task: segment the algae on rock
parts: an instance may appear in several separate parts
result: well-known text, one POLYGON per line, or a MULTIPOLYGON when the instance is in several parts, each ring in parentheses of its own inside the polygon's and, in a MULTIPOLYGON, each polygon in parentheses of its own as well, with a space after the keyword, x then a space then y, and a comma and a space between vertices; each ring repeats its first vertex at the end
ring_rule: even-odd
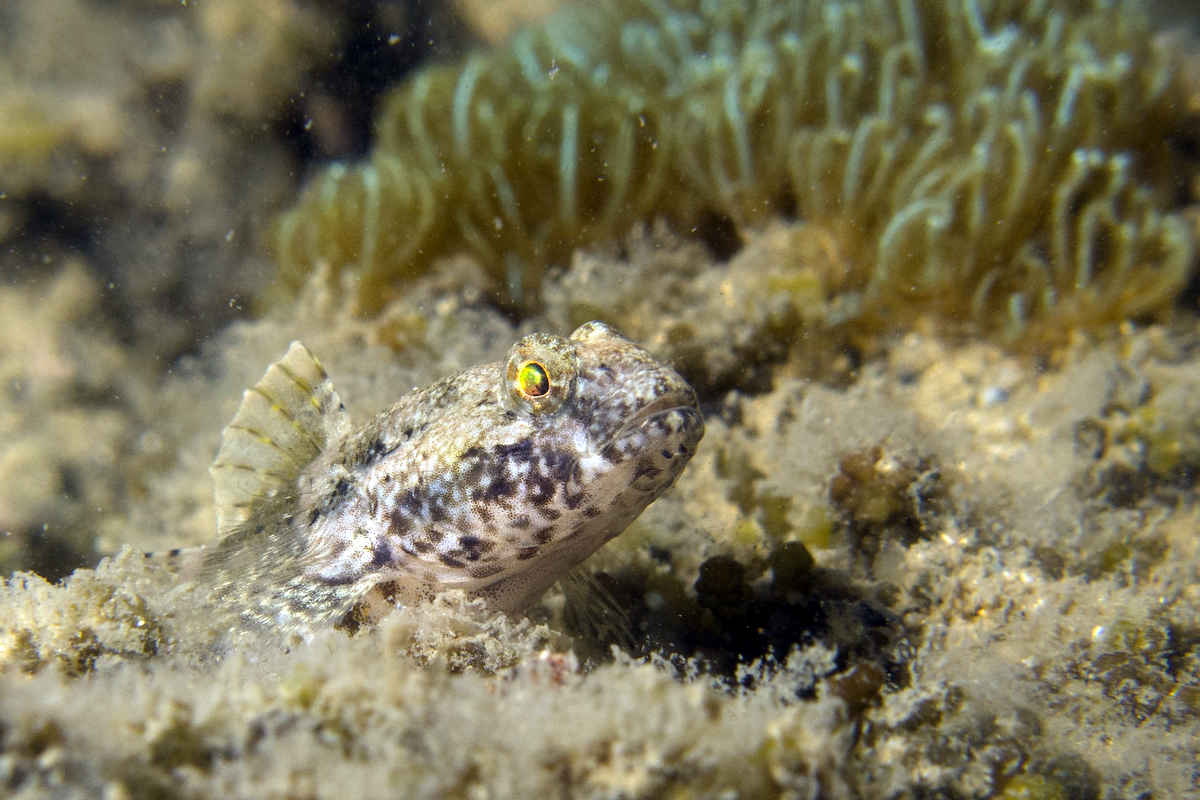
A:
POLYGON ((486 265, 503 303, 530 307, 548 265, 564 264, 576 248, 620 238, 637 222, 665 216, 680 230, 693 230, 720 214, 744 229, 780 213, 793 214, 826 230, 850 272, 845 291, 854 294, 858 317, 871 324, 928 311, 989 330, 1005 340, 1162 314, 1182 286, 1191 265, 1190 232, 1181 220, 1167 212, 1176 180, 1167 139, 1180 128, 1185 91, 1177 58, 1156 44, 1141 12, 1127 3, 868 0, 712 3, 700 0, 608 0, 573 7, 515 35, 505 48, 422 71, 390 95, 378 119, 376 149, 364 164, 327 167, 279 224, 278 245, 282 284, 295 288, 322 262, 351 276, 364 309, 382 304, 394 282, 422 273, 439 257, 466 250, 486 265))

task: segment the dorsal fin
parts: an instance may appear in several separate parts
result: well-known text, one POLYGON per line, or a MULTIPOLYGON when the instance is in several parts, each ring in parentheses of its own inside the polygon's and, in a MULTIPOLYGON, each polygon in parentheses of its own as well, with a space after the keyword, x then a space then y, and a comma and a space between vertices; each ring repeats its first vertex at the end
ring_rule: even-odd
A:
POLYGON ((214 480, 218 531, 222 537, 247 519, 257 504, 292 490, 299 475, 323 450, 329 442, 341 436, 349 428, 346 412, 327 374, 312 354, 299 341, 293 341, 282 359, 269 367, 256 385, 244 392, 242 402, 232 421, 223 433, 221 445, 210 472, 214 480))

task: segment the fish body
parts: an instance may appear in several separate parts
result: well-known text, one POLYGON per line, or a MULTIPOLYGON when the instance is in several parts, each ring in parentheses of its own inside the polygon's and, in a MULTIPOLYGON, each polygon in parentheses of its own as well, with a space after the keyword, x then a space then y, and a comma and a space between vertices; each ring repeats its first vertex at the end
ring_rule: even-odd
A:
POLYGON ((360 427, 352 426, 327 374, 298 341, 244 397, 213 465, 221 540, 202 555, 200 573, 224 601, 236 604, 246 618, 265 624, 301 626, 342 620, 368 609, 420 601, 456 587, 508 613, 530 605, 558 578, 620 532, 677 479, 702 437, 704 426, 693 388, 674 370, 604 324, 591 321, 567 337, 538 333, 519 339, 504 361, 474 367, 416 390, 360 427))

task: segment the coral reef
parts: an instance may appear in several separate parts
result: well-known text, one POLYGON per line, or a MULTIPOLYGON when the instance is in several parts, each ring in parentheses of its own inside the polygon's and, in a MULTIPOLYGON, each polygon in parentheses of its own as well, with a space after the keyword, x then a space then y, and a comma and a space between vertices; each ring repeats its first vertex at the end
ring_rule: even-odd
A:
POLYGON ((279 227, 278 248, 283 283, 295 287, 322 262, 347 275, 363 308, 378 309, 393 283, 424 272, 438 256, 466 250, 484 262, 503 301, 531 309, 548 264, 563 264, 576 248, 622 237, 635 222, 663 215, 682 231, 702 227, 717 213, 746 228, 782 212, 795 214, 821 229, 847 270, 839 282, 862 325, 895 324, 921 312, 980 325, 1008 341, 1164 313, 1183 284, 1192 263, 1189 226, 1165 211, 1177 189, 1168 138, 1182 129, 1183 90, 1178 59, 1154 43, 1144 18, 1130 4, 872 0, 831 3, 611 0, 574 7, 519 33, 502 49, 420 72, 393 93, 378 116, 376 149, 363 165, 335 164, 319 175, 279 227))
POLYGON ((566 4, 564 0, 454 0, 454 6, 459 12, 484 39, 493 43, 501 42, 506 39, 518 28, 542 18, 566 4))

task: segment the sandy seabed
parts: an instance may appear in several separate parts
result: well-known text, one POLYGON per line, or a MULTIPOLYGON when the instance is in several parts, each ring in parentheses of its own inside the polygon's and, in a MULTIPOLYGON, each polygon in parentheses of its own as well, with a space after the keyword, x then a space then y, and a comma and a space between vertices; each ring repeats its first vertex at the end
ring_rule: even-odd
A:
MULTIPOLYGON (((800 376, 787 362, 770 366, 756 391, 728 390, 705 402, 709 433, 681 480, 622 535, 586 562, 627 610, 618 639, 631 652, 605 656, 605 628, 571 623, 570 602, 555 591, 525 619, 507 619, 453 594, 430 607, 399 609, 373 631, 323 631, 307 639, 238 628, 235 615, 143 560, 140 550, 208 542, 214 528, 205 466, 244 386, 296 336, 320 355, 357 419, 386 403, 396 390, 503 351, 525 328, 554 327, 555 306, 520 328, 476 303, 468 280, 455 287, 447 272, 384 314, 396 324, 348 317, 314 291, 301 311, 234 324, 147 396, 156 413, 150 426, 101 407, 81 416, 80 431, 138 425, 144 450, 113 458, 121 486, 139 489, 121 511, 97 516, 107 547, 133 546, 54 585, 31 573, 16 573, 0 590, 0 781, 13 796, 374 797, 398 792, 410 796, 750 797, 789 796, 1111 797, 1195 795, 1200 698, 1200 543, 1194 478, 1200 457, 1198 333, 1185 326, 1132 331, 1102 343, 1078 342, 1051 368, 976 341, 953 345, 919 332, 900 336, 834 384, 800 376)), ((695 281, 720 278, 720 265, 698 266, 684 245, 656 255, 656 275, 684 269, 695 281)), ((29 452, 58 452, 64 428, 41 420, 29 452)), ((93 291, 91 284, 66 273, 47 292, 93 291)), ((66 342, 74 318, 60 314, 66 342)), ((62 307, 87 313, 79 299, 62 307)))

